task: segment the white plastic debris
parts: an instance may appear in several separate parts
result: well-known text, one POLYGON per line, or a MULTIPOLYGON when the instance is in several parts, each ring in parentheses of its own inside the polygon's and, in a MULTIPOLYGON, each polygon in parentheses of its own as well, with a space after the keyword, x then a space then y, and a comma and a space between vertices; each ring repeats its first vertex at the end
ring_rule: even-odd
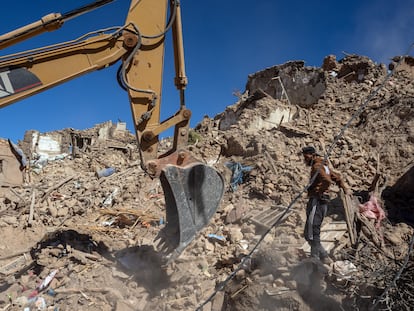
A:
POLYGON ((103 203, 104 206, 111 206, 113 202, 114 197, 116 196, 119 191, 119 188, 115 188, 109 196, 107 197, 106 198, 103 203))
POLYGON ((334 271, 337 275, 337 281, 341 281, 350 279, 354 273, 358 271, 355 265, 351 262, 347 260, 343 261, 338 261, 334 262, 333 269, 334 271))
POLYGON ((53 279, 58 271, 57 269, 55 270, 53 270, 43 281, 38 287, 37 289, 39 292, 46 288, 53 279))

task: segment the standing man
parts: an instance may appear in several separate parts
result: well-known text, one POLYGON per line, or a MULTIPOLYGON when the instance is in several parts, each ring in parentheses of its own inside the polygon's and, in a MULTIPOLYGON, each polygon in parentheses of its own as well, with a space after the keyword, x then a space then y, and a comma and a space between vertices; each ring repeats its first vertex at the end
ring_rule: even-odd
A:
POLYGON ((302 152, 306 165, 311 167, 310 178, 316 178, 308 188, 308 195, 309 199, 307 204, 306 213, 306 221, 304 233, 305 238, 311 247, 311 257, 319 259, 324 263, 329 264, 333 262, 329 257, 327 252, 320 243, 320 232, 322 223, 327 211, 327 205, 329 201, 329 196, 328 191, 331 184, 335 183, 347 193, 349 192, 341 178, 340 175, 332 171, 324 160, 316 151, 313 146, 303 147, 302 152))

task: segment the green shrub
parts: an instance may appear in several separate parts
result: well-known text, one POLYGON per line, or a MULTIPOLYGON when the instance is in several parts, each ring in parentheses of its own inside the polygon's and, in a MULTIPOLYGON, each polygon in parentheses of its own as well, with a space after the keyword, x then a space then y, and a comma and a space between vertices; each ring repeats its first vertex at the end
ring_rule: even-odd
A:
POLYGON ((201 137, 201 135, 193 130, 190 130, 189 132, 188 139, 188 143, 189 145, 193 145, 202 140, 201 137))

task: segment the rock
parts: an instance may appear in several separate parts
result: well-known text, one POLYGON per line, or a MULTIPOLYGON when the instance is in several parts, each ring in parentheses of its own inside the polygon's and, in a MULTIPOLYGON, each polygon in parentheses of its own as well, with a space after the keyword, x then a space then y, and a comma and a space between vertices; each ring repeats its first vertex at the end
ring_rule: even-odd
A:
POLYGON ((58 209, 56 207, 52 205, 53 206, 49 206, 47 209, 48 213, 54 218, 58 216, 58 209))
POLYGON ((236 243, 242 240, 243 240, 243 233, 242 233, 240 228, 238 227, 233 227, 229 229, 229 238, 232 243, 236 243))
POLYGON ((145 308, 145 304, 138 306, 131 306, 128 304, 122 301, 117 301, 116 304, 116 311, 128 311, 141 310, 145 310, 142 308, 145 308))

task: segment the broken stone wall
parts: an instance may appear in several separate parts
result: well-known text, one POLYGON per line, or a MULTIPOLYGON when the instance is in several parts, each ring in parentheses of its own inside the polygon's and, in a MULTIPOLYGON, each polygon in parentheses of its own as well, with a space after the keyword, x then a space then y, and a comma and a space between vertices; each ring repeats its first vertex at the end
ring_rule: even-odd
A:
POLYGON ((32 144, 32 148, 38 155, 46 157, 56 156, 62 153, 62 147, 63 138, 60 133, 49 133, 45 135, 41 135, 38 131, 33 134, 32 144))
MULTIPOLYGON (((134 137, 127 128, 127 126, 126 122, 122 122, 120 121, 115 124, 112 123, 112 121, 108 121, 103 123, 95 125, 95 127, 89 130, 91 134, 95 134, 96 137, 96 133, 98 134, 96 138, 96 139, 100 140, 117 139, 123 140, 127 139, 127 140, 132 138, 134 137)), ((83 134, 86 131, 82 131, 83 134)))
POLYGON ((305 67, 303 61, 292 61, 285 64, 271 67, 253 74, 249 75, 246 90, 251 94, 260 89, 276 99, 282 99, 284 95, 285 91, 292 105, 297 105, 301 107, 309 107, 316 103, 317 101, 324 92, 326 88, 325 75, 324 71, 320 68, 310 67, 305 67))
POLYGON ((246 134, 254 134, 263 129, 268 130, 279 127, 280 124, 290 122, 293 118, 297 111, 297 108, 289 104, 285 101, 275 99, 261 90, 259 89, 249 96, 238 105, 230 106, 219 116, 219 130, 225 131, 231 129, 233 125, 242 128, 246 134), (243 127, 243 124, 247 124, 247 127, 243 127))
POLYGON ((96 125, 92 128, 84 130, 76 130, 71 128, 45 133, 41 133, 35 130, 26 131, 23 141, 19 142, 19 146, 21 147, 25 154, 29 155, 33 158, 39 158, 52 159, 60 156, 70 154, 75 155, 79 151, 87 151, 93 146, 99 146, 100 142, 106 141, 112 139, 118 139, 122 141, 129 141, 135 138, 126 128, 126 123, 122 122, 118 122, 115 126, 110 120, 96 125))
POLYGON ((338 63, 337 78, 342 79, 347 82, 358 82, 358 83, 369 80, 373 81, 379 79, 387 74, 385 64, 377 64, 367 57, 363 56, 355 55, 348 55, 342 59, 338 63))
POLYGON ((402 61, 400 56, 398 56, 393 58, 391 63, 389 65, 389 69, 391 70, 395 69, 397 71, 404 71, 408 73, 413 77, 414 77, 414 57, 410 56, 406 56, 402 59, 402 61), (397 68, 397 63, 399 63, 397 68))

